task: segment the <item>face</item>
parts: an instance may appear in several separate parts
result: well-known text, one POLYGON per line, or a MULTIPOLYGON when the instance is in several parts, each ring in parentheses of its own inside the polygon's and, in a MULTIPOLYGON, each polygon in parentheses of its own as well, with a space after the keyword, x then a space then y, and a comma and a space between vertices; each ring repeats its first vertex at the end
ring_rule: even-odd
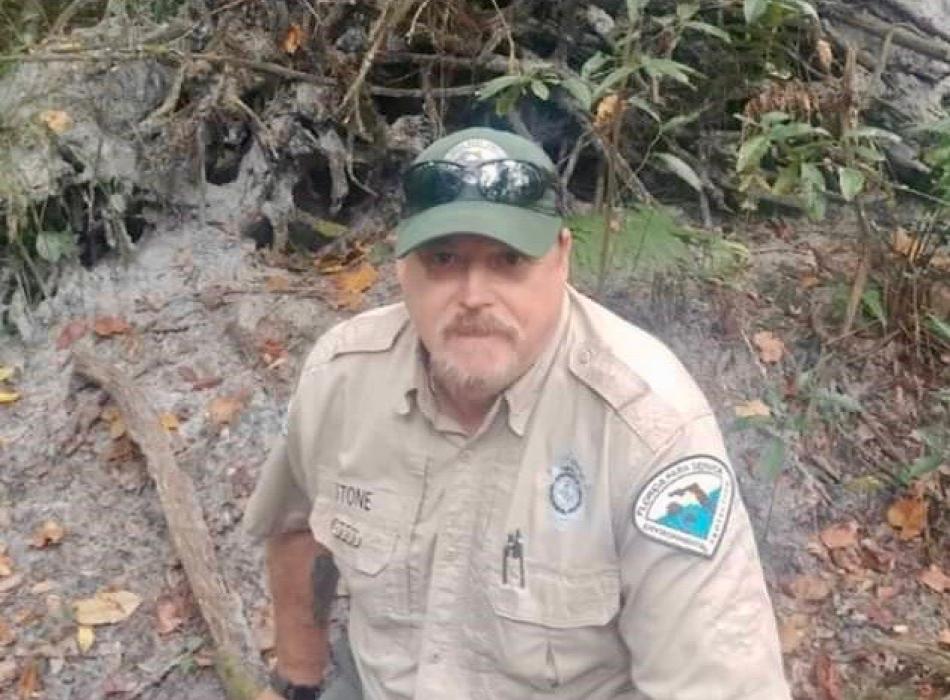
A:
POLYGON ((446 390, 476 400, 490 398, 507 388, 531 366, 540 354, 556 328, 569 269, 570 233, 564 229, 552 249, 541 258, 530 258, 495 240, 472 234, 457 234, 438 239, 419 248, 397 262, 397 273, 411 320, 428 352, 433 378, 446 390))

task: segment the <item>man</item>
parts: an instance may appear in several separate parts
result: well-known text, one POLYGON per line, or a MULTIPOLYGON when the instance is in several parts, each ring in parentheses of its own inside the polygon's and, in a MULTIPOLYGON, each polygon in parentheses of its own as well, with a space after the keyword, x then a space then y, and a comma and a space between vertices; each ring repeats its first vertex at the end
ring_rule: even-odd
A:
MULTIPOLYGON (((317 698, 327 658, 326 612, 339 580, 350 598, 348 635, 363 696, 372 700, 554 697, 575 700, 781 700, 788 697, 772 615, 750 526, 710 407, 683 367, 661 343, 567 286, 571 240, 556 211, 554 166, 539 147, 513 134, 470 128, 439 140, 423 152, 404 176, 408 215, 397 231, 397 272, 405 303, 370 311, 337 326, 321 337, 307 360, 289 410, 289 431, 266 465, 246 516, 250 533, 268 540, 268 563, 277 631, 276 689, 266 697, 317 698)), ((343 698, 344 677, 322 696, 343 698)))

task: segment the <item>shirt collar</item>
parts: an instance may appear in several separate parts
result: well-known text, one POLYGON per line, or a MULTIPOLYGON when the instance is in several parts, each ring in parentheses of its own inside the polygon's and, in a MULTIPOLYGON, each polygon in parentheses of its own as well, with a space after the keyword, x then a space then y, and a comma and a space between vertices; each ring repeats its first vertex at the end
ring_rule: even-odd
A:
MULTIPOLYGON (((502 393, 507 408, 509 428, 520 437, 524 435, 527 425, 541 392, 543 385, 561 346, 569 321, 572 306, 566 291, 563 296, 559 318, 555 331, 537 360, 515 383, 502 393)), ((400 339, 400 343, 411 343, 411 354, 405 355, 400 359, 405 360, 399 381, 395 410, 398 415, 408 415, 412 409, 413 399, 421 412, 435 425, 437 420, 437 409, 426 366, 425 351, 411 323, 409 331, 400 339)), ((400 352, 410 350, 404 346, 400 352)))

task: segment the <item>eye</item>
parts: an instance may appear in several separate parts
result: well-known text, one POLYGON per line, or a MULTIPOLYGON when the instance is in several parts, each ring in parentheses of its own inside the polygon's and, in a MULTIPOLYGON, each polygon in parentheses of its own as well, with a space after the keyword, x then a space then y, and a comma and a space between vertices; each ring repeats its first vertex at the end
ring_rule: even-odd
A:
POLYGON ((455 262, 457 257, 454 253, 444 250, 439 251, 433 251, 430 256, 430 261, 434 266, 443 267, 448 266, 455 262))
POLYGON ((501 253, 498 257, 498 265, 505 268, 513 268, 518 267, 528 262, 528 257, 516 251, 511 250, 501 253))

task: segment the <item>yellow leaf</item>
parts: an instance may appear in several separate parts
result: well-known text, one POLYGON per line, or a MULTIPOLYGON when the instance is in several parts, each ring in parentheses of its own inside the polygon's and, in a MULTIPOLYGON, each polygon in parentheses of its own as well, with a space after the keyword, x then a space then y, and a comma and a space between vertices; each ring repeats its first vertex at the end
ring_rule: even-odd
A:
POLYGON ((141 602, 141 597, 129 591, 100 591, 95 597, 74 601, 73 605, 76 621, 81 625, 98 625, 113 624, 125 620, 137 609, 141 602))
POLYGON ((45 110, 40 113, 39 118, 50 130, 57 134, 61 134, 71 128, 73 122, 71 117, 67 112, 60 110, 45 110))
POLYGON ((15 402, 20 399, 20 393, 13 391, 6 391, 0 390, 0 404, 9 404, 15 402))
POLYGON ((296 24, 291 24, 281 43, 281 49, 289 55, 293 55, 300 47, 303 36, 303 32, 300 26, 296 24))
POLYGON ((784 353, 785 347, 783 342, 770 331, 759 331, 753 337, 753 342, 759 351, 760 359, 766 363, 776 363, 780 361, 784 353))
POLYGON ((14 370, 13 368, 0 365, 0 381, 5 381, 9 379, 13 376, 14 370))
POLYGON ((122 437, 126 432, 126 427, 122 418, 117 415, 111 422, 109 431, 111 439, 116 440, 122 437))
POLYGON ((76 637, 77 645, 80 651, 83 653, 87 652, 92 646, 95 640, 95 634, 94 630, 91 626, 81 625, 77 628, 76 637))
POLYGON ((378 278, 378 271, 369 263, 364 261, 352 268, 336 274, 333 279, 337 293, 337 303, 339 307, 353 309, 357 308, 362 301, 363 293, 373 285, 378 278))
POLYGON ((55 545, 60 543, 65 534, 65 530, 60 524, 50 519, 45 521, 34 531, 31 542, 31 546, 42 549, 50 545, 55 545))
POLYGON ((771 417, 771 412, 768 406, 762 401, 758 399, 754 399, 734 407, 735 414, 739 417, 771 417))
POLYGON ((167 412, 161 413, 160 420, 161 424, 167 432, 177 431, 180 426, 178 419, 174 414, 167 412))

